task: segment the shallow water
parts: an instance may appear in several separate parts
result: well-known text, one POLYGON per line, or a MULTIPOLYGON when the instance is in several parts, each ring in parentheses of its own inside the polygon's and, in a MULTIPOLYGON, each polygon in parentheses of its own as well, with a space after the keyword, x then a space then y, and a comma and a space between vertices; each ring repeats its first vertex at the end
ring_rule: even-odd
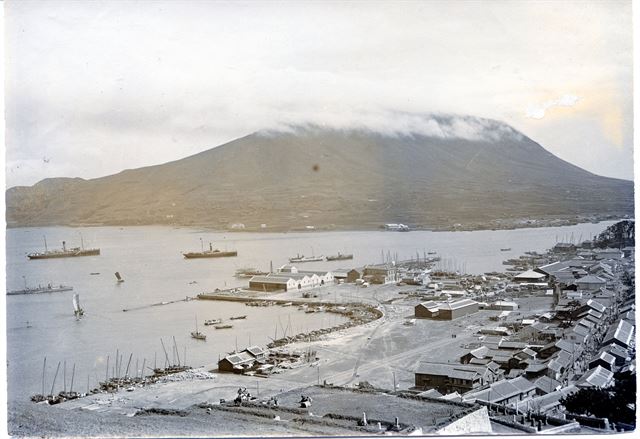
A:
MULTIPOLYGON (((264 345, 277 334, 302 332, 341 323, 340 317, 328 313, 306 314, 293 307, 248 307, 240 303, 209 301, 182 302, 125 312, 121 310, 174 300, 219 288, 247 285, 248 281, 232 277, 237 268, 250 266, 268 271, 271 260, 276 268, 298 253, 317 254, 354 253, 354 260, 308 263, 298 266, 310 269, 346 268, 379 262, 388 253, 405 260, 435 250, 443 259, 442 265, 472 273, 503 270, 502 260, 531 250, 544 251, 558 240, 585 239, 604 230, 611 222, 564 227, 472 232, 328 232, 261 234, 249 233, 215 233, 196 229, 163 227, 24 228, 7 230, 7 290, 47 283, 73 285, 87 314, 77 322, 72 313, 72 293, 7 296, 8 399, 23 399, 42 391, 42 358, 47 357, 46 390, 49 394, 57 363, 67 361, 67 386, 71 379, 71 366, 76 365, 74 389, 86 391, 88 376, 91 387, 105 377, 107 354, 112 368, 117 348, 123 357, 122 373, 132 353, 129 375, 146 360, 146 366, 164 365, 162 338, 172 362, 174 335, 182 361, 186 349, 187 363, 193 366, 214 364, 226 352, 252 344, 264 345), (60 247, 63 239, 70 246, 80 245, 81 234, 86 247, 101 247, 101 256, 29 261, 25 254, 43 249, 45 234, 50 249, 60 247), (180 251, 200 250, 200 239, 221 249, 238 249, 238 258, 184 260, 180 251), (203 320, 248 314, 247 320, 235 320, 233 329, 219 330, 202 326, 203 320), (196 317, 207 336, 206 342, 191 339, 188 333, 195 328, 196 317), (118 285, 114 274, 118 270, 126 281, 118 285), (507 246, 513 250, 501 252, 507 246)), ((63 389, 62 365, 56 384, 56 391, 63 389)))

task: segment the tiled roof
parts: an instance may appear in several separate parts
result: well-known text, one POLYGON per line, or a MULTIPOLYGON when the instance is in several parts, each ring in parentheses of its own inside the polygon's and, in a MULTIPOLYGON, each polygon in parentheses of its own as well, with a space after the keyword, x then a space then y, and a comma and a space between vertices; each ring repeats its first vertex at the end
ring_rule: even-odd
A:
POLYGON ((248 351, 251 354, 256 357, 262 355, 263 355, 266 353, 264 349, 258 346, 252 346, 244 350, 248 351))
POLYGON ((533 270, 529 270, 515 276, 514 279, 541 279, 545 277, 546 275, 533 270))
POLYGON ((550 393, 556 390, 561 384, 560 382, 549 377, 545 376, 541 376, 533 382, 536 388, 546 393, 550 393))
POLYGON ((421 362, 416 373, 420 374, 440 376, 445 376, 452 378, 471 380, 486 373, 486 368, 481 366, 458 365, 439 363, 421 362))
POLYGON ((462 308, 467 306, 476 305, 477 305, 477 302, 470 299, 463 299, 453 302, 447 302, 443 303, 440 305, 440 309, 450 309, 452 310, 462 308))
POLYGON ((590 362, 590 364, 598 360, 599 360, 603 361, 611 366, 615 365, 615 357, 609 353, 605 351, 600 351, 598 355, 590 362))
POLYGON ((235 366, 238 365, 255 361, 254 357, 246 352, 240 352, 238 353, 229 355, 224 358, 227 360, 235 366))
POLYGON ((596 276, 592 275, 587 275, 577 280, 578 283, 602 284, 603 284, 607 283, 602 279, 596 276))
POLYGON ((250 279, 250 282, 270 283, 273 284, 287 284, 287 282, 292 278, 289 276, 285 277, 279 276, 255 276, 250 279))
POLYGON ((597 366, 584 374, 579 380, 576 384, 579 387, 608 387, 612 383, 613 379, 613 372, 610 371, 600 366, 597 366))
POLYGON ((599 302, 592 299, 589 299, 586 303, 587 306, 591 308, 600 313, 602 313, 606 310, 606 306, 605 306, 599 302))
POLYGON ((619 320, 617 324, 611 326, 604 339, 606 344, 608 341, 615 340, 622 342, 625 346, 629 346, 632 338, 634 334, 634 326, 625 320, 619 320))

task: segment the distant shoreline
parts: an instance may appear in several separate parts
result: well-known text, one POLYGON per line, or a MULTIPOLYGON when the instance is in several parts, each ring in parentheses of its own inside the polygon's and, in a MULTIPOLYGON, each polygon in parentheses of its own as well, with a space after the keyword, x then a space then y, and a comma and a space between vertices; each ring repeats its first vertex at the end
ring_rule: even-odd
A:
POLYGON ((460 224, 436 226, 414 225, 409 225, 410 229, 408 232, 402 232, 385 230, 383 225, 366 227, 360 226, 314 226, 313 228, 276 226, 263 228, 257 227, 233 228, 223 228, 213 227, 203 224, 180 224, 160 223, 138 224, 96 223, 52 224, 40 225, 15 225, 7 224, 6 229, 17 229, 55 227, 83 228, 98 227, 128 228, 137 227, 165 227, 191 229, 202 229, 216 233, 307 233, 330 232, 369 232, 376 231, 392 233, 403 233, 427 231, 432 232, 454 232, 511 230, 556 227, 565 227, 591 223, 598 224, 603 222, 629 219, 634 220, 628 215, 609 215, 603 216, 575 218, 531 219, 514 219, 509 222, 505 221, 501 224, 460 224))

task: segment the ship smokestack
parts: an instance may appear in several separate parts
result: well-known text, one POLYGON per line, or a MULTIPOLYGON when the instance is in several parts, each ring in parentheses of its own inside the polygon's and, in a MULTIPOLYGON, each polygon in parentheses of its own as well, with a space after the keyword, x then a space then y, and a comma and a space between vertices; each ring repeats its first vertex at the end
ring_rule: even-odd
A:
POLYGON ((66 242, 64 241, 62 241, 63 247, 63 251, 66 251, 66 242))

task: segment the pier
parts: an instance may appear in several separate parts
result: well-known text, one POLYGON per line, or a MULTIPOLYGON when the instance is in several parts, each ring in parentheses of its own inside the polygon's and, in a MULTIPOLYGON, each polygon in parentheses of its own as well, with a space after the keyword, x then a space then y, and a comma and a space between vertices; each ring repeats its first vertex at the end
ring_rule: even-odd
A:
POLYGON ((121 310, 124 312, 134 311, 144 309, 150 308, 156 306, 160 306, 172 304, 182 302, 187 302, 196 299, 193 297, 187 296, 183 299, 169 301, 165 301, 157 303, 147 305, 143 305, 136 307, 121 310))

